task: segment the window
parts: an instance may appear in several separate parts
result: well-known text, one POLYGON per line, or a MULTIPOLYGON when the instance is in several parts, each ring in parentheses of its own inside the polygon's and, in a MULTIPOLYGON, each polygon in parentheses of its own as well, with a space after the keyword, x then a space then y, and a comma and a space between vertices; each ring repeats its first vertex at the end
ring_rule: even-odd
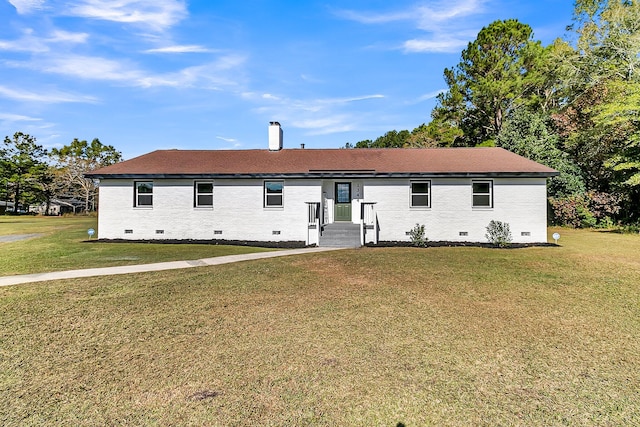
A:
POLYGON ((351 183, 336 183, 336 203, 340 204, 344 204, 351 203, 352 199, 351 198, 351 183))
POLYGON ((492 189, 493 181, 472 181, 472 193, 473 207, 492 207, 493 203, 492 193, 492 189))
POLYGON ((195 194, 194 199, 194 203, 195 207, 213 207, 213 182, 195 182, 194 187, 195 194))
POLYGON ((264 181, 264 207, 279 207, 283 206, 283 191, 284 183, 281 181, 264 181))
POLYGON ((153 204, 153 182, 134 182, 135 189, 135 193, 134 206, 139 207, 151 207, 153 204))
POLYGON ((430 181, 424 181, 422 182, 411 182, 411 207, 430 207, 430 181))

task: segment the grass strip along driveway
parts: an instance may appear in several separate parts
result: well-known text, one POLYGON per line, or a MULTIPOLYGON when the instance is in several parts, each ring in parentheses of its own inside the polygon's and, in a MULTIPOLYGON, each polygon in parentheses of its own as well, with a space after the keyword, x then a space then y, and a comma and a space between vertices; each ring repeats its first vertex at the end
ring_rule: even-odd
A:
POLYGON ((0 423, 8 425, 400 425, 639 425, 640 421, 640 237, 636 235, 560 230, 562 247, 503 250, 476 248, 363 248, 183 270, 28 284, 0 289, 0 423))

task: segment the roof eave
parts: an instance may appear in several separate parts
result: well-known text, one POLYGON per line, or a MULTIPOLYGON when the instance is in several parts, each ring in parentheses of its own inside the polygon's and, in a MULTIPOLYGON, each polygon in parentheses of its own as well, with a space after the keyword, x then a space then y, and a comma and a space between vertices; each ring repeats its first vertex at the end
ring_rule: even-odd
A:
POLYGON ((540 172, 371 172, 349 171, 324 171, 322 172, 292 173, 235 173, 231 174, 217 173, 182 173, 176 174, 154 173, 95 174, 89 173, 84 177, 98 179, 316 179, 321 178, 325 179, 340 178, 360 179, 369 178, 437 178, 441 177, 454 178, 547 178, 559 175, 558 171, 540 172))

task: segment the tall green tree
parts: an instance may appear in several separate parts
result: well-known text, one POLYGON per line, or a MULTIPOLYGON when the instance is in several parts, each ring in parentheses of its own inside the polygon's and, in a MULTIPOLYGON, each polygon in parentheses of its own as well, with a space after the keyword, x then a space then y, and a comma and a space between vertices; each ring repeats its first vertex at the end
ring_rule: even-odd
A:
POLYGON ((566 148, 573 156, 584 171, 589 188, 598 191, 623 193, 628 203, 626 214, 630 219, 637 220, 640 208, 640 3, 636 1, 616 0, 576 0, 573 30, 577 37, 574 46, 567 43, 556 61, 563 76, 564 86, 561 92, 565 101, 555 118, 566 148))
POLYGON ((379 137, 374 140, 363 140, 356 143, 355 145, 347 144, 345 148, 402 148, 411 134, 408 130, 403 130, 399 131, 393 130, 387 132, 382 136, 379 137))
POLYGON ((440 118, 436 118, 427 124, 423 124, 412 130, 410 135, 406 141, 404 146, 408 148, 450 147, 455 146, 458 138, 462 137, 462 132, 459 128, 440 118))
POLYGON ((569 155, 559 148, 559 137, 548 123, 549 117, 542 112, 534 112, 522 109, 513 112, 506 120, 496 140, 496 145, 511 151, 517 154, 555 169, 560 172, 559 176, 553 177, 549 180, 548 191, 550 197, 563 197, 583 193, 586 189, 581 169, 570 159, 569 155))
POLYGON ((112 146, 103 144, 96 138, 89 143, 85 140, 80 140, 76 138, 70 144, 58 149, 51 149, 51 156, 59 170, 59 175, 66 197, 79 199, 84 201, 86 211, 95 210, 95 201, 97 190, 97 183, 83 175, 87 172, 122 161, 122 154, 112 146))
POLYGON ((5 183, 13 194, 14 207, 16 211, 22 203, 27 204, 43 200, 42 193, 42 182, 45 178, 47 167, 45 160, 47 153, 46 149, 36 143, 36 138, 21 132, 16 132, 13 137, 5 136, 4 145, 0 153, 0 159, 2 172, 5 183))
POLYGON ((444 70, 444 77, 449 89, 438 96, 439 105, 434 111, 434 117, 457 125, 463 132, 466 145, 491 145, 501 129, 506 116, 516 107, 533 102, 540 102, 542 83, 544 79, 544 68, 546 51, 539 42, 532 39, 533 33, 531 27, 516 20, 495 21, 480 31, 475 41, 471 42, 461 54, 461 60, 456 67, 444 70))

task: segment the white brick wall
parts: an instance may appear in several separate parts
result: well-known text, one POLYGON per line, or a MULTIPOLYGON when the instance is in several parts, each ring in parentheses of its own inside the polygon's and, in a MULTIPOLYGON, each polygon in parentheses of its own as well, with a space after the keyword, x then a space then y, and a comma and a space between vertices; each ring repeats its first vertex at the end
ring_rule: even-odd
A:
POLYGON ((209 239, 275 241, 307 241, 307 202, 320 202, 320 181, 286 181, 284 189, 284 206, 280 208, 263 208, 263 180, 214 180, 213 208, 197 208, 193 206, 194 190, 194 180, 163 180, 155 179, 153 191, 153 207, 134 207, 133 180, 104 180, 100 182, 99 237, 109 239, 209 239), (163 230, 164 234, 156 234, 156 230, 163 230), (132 234, 125 234, 125 230, 132 230, 132 234), (274 230, 281 233, 273 235, 274 230))
MULTIPOLYGON (((134 198, 133 180, 106 179, 101 181, 98 229, 99 237, 106 239, 211 239, 265 241, 307 241, 307 202, 321 202, 324 191, 329 199, 333 198, 333 180, 285 180, 284 193, 284 206, 280 208, 263 208, 263 179, 238 180, 220 179, 214 181, 213 208, 193 208, 194 180, 188 179, 174 180, 154 179, 153 208, 137 208, 133 206, 134 198), (164 230, 163 234, 157 234, 155 230, 164 230), (132 234, 125 234, 125 230, 132 230, 132 234)), ((546 180, 542 178, 510 179, 493 179, 493 209, 472 208, 471 179, 435 178, 431 180, 431 208, 410 208, 410 179, 377 179, 353 181, 353 198, 357 197, 355 185, 360 185, 360 199, 354 201, 352 210, 354 223, 359 221, 360 201, 376 202, 375 209, 379 225, 379 240, 386 241, 408 240, 406 233, 417 223, 426 225, 426 237, 433 241, 485 241, 486 226, 492 219, 509 223, 515 242, 546 242, 546 180), (467 232, 468 236, 460 236, 459 232, 467 232)))
POLYGON ((406 234, 417 223, 425 225, 427 239, 434 241, 458 241, 485 242, 486 227, 492 219, 509 223, 514 242, 546 242, 546 182, 545 178, 509 179, 493 179, 493 208, 473 208, 471 179, 435 178, 431 180, 431 208, 410 208, 410 180, 378 180, 367 182, 365 186, 365 201, 376 202, 375 208, 379 223, 379 239, 385 241, 409 240, 406 234), (467 232, 468 236, 461 236, 459 232, 467 232), (523 232, 531 234, 523 237, 523 232))

